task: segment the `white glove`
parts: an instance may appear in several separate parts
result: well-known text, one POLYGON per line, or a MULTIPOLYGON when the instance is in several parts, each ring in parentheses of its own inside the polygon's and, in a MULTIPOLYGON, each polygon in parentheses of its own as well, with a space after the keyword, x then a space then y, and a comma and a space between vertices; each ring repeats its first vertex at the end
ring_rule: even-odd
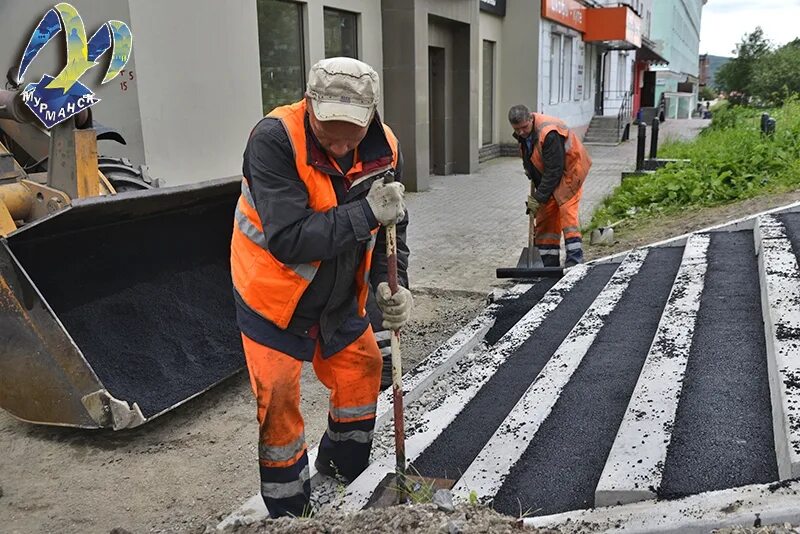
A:
POLYGON ((378 286, 376 292, 376 297, 377 303, 383 314, 383 327, 395 331, 400 330, 408 321, 413 304, 412 292, 405 287, 399 286, 396 294, 392 295, 388 283, 382 281, 378 286))
POLYGON ((398 182, 384 183, 384 179, 381 178, 373 182, 367 195, 366 199, 375 217, 381 225, 387 226, 402 221, 405 216, 404 191, 404 186, 398 182))
POLYGON ((529 195, 527 199, 526 206, 526 214, 531 214, 531 212, 535 216, 540 206, 540 203, 533 196, 529 195))

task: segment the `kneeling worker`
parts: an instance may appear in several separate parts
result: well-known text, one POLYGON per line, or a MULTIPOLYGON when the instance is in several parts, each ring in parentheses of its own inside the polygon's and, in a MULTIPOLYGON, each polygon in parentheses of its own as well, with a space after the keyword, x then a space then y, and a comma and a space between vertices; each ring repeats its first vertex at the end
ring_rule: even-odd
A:
POLYGON ((305 99, 273 110, 252 130, 244 155, 242 192, 237 206, 231 249, 231 266, 237 315, 253 391, 257 400, 261 494, 272 517, 305 514, 309 502, 310 480, 303 419, 299 409, 301 362, 312 362, 317 377, 330 391, 329 425, 320 443, 316 466, 320 472, 353 480, 368 466, 382 366, 381 355, 364 308, 373 283, 385 328, 400 329, 408 320, 412 304, 406 273, 408 250, 405 243, 407 221, 403 186, 398 182, 385 183, 381 176, 393 170, 400 179, 402 159, 397 139, 376 113, 380 90, 378 74, 366 64, 351 58, 330 58, 319 62, 310 69, 305 99), (392 296, 388 288, 384 225, 397 224, 399 292, 392 296))
POLYGON ((578 216, 583 184, 591 166, 591 160, 584 146, 575 134, 558 118, 531 112, 525 105, 515 105, 509 109, 508 118, 520 147, 520 153, 526 174, 534 182, 535 192, 528 197, 527 205, 529 212, 535 214, 535 244, 541 255, 544 267, 556 267, 560 265, 560 237, 564 233, 566 253, 565 267, 569 267, 583 262, 582 240, 578 216))

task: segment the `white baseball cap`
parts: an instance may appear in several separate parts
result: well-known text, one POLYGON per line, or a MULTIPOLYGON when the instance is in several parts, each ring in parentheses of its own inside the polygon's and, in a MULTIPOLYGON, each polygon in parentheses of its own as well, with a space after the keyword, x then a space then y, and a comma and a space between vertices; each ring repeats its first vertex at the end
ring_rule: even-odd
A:
POLYGON ((345 121, 364 127, 369 124, 380 98, 380 85, 378 75, 372 67, 356 59, 345 57, 335 57, 319 61, 310 69, 307 86, 306 95, 310 98, 315 117, 321 121, 345 121))

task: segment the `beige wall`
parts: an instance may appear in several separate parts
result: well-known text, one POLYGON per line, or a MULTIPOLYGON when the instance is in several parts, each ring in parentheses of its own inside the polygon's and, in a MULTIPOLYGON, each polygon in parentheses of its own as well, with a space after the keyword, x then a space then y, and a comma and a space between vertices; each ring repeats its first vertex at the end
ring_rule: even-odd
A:
MULTIPOLYGON (((385 119, 394 129, 404 149, 406 187, 412 191, 425 191, 429 186, 430 152, 428 94, 429 89, 428 68, 428 48, 431 43, 430 28, 431 21, 442 27, 449 28, 453 41, 451 87, 447 89, 454 99, 451 119, 457 120, 458 128, 451 128, 452 172, 462 173, 471 172, 478 167, 477 146, 473 141, 478 136, 478 86, 477 69, 479 58, 478 23, 478 3, 471 0, 382 0, 382 11, 385 94, 385 119)), ((434 35, 434 40, 442 38, 434 35)))
POLYGON ((169 186, 241 174, 242 153, 250 130, 261 115, 261 99, 255 2, 242 1, 226 3, 224 10, 219 3, 208 0, 171 0, 167 2, 154 2, 150 0, 130 0, 131 27, 134 35, 134 50, 138 60, 138 83, 145 154, 152 175, 166 180, 169 186))
POLYGON ((497 108, 501 118, 498 141, 503 144, 516 143, 512 136, 513 132, 507 122, 507 113, 510 107, 517 104, 525 104, 532 110, 536 110, 538 101, 539 37, 541 25, 539 2, 507 1, 506 16, 502 19, 503 31, 503 44, 499 62, 504 75, 498 84, 498 103, 497 108))
MULTIPOLYGON (((127 148, 104 141, 100 146, 101 154, 129 157, 135 164, 148 164, 152 176, 164 179, 169 186, 240 174, 241 158, 249 132, 262 114, 256 0, 240 0, 222 3, 212 0, 172 0, 165 2, 146 0, 71 0, 83 17, 89 33, 111 18, 128 21, 133 33, 133 52, 127 67, 127 90, 122 90, 119 79, 99 87, 100 72, 91 72, 85 77, 102 101, 93 108, 96 120, 121 131, 128 141, 127 148)), ((304 3, 305 50, 307 67, 324 57, 323 6, 359 13, 359 57, 382 72, 382 48, 380 3, 374 0, 311 0, 304 3)), ((0 67, 2 76, 17 61, 33 29, 55 0, 0 0, 0 67)), ((38 80, 43 72, 54 74, 63 66, 64 56, 52 42, 42 52, 30 68, 25 81, 38 80)))

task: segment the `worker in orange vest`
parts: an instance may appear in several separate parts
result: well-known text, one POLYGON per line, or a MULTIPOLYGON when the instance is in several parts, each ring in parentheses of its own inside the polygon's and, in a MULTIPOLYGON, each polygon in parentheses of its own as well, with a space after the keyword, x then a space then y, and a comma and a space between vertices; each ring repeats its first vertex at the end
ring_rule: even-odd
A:
POLYGON ((242 191, 236 208, 231 250, 231 267, 236 309, 251 384, 257 400, 261 494, 272 517, 306 514, 310 495, 310 474, 300 401, 301 362, 311 362, 318 379, 330 389, 328 427, 319 446, 315 467, 322 473, 352 480, 368 466, 383 361, 365 309, 372 283, 385 328, 397 330, 407 322, 413 304, 406 273, 408 252, 405 242, 407 220, 402 183, 402 158, 396 137, 375 112, 381 92, 377 73, 368 65, 352 58, 329 58, 311 67, 304 100, 272 110, 252 131, 244 154, 242 191), (399 291, 392 295, 387 284, 385 226, 393 224, 397 227, 399 291), (386 172, 393 172, 399 181, 385 183, 386 172))
POLYGON ((578 215, 583 184, 591 166, 591 159, 578 137, 558 118, 531 112, 525 105, 515 105, 509 109, 508 118, 520 147, 520 153, 526 174, 534 182, 535 192, 527 197, 527 212, 535 214, 535 244, 541 255, 544 266, 560 266, 560 245, 562 232, 564 237, 566 252, 565 266, 570 267, 583 262, 582 240, 578 215))

